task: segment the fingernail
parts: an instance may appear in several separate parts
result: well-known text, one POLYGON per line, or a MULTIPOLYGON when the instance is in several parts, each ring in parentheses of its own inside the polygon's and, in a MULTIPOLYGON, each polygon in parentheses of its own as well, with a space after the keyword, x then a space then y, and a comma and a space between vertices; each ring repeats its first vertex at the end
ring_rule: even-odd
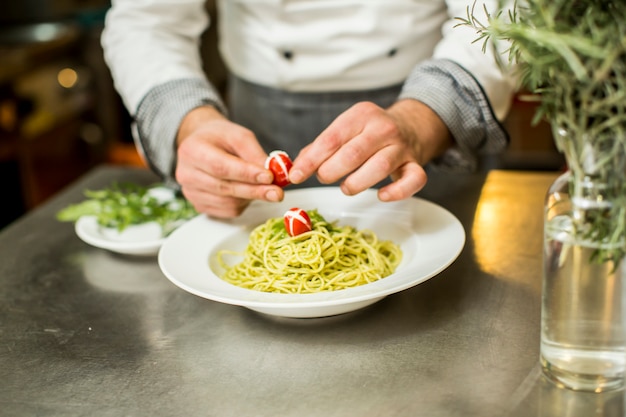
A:
POLYGON ((257 175, 256 179, 258 183, 266 184, 270 184, 271 183, 273 179, 271 174, 268 172, 262 172, 257 175))
POLYGON ((279 195, 277 191, 275 190, 269 190, 265 195, 266 200, 273 202, 277 202, 280 201, 279 195))
POLYGON ((303 181, 304 178, 304 174, 299 170, 295 170, 291 169, 289 173, 289 179, 291 183, 297 184, 303 181))
POLYGON ((354 194, 346 185, 342 183, 340 186, 340 188, 343 194, 349 196, 355 195, 354 194))

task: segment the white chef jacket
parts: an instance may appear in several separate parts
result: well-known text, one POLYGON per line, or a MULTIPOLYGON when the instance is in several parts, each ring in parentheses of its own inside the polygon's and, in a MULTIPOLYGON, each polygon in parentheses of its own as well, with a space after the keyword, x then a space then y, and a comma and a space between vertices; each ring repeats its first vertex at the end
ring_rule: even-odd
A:
MULTIPOLYGON (((356 91, 379 88, 405 82, 422 63, 451 61, 473 78, 486 98, 484 102, 496 119, 502 119, 507 113, 514 85, 510 75, 501 73, 489 49, 485 54, 480 43, 472 43, 477 36, 472 28, 455 27, 459 22, 454 17, 464 17, 475 0, 217 0, 219 45, 222 56, 229 70, 242 79, 265 86, 292 92, 356 91)), ((146 96, 160 86, 179 80, 206 80, 199 54, 199 37, 209 23, 203 0, 113 0, 102 38, 105 55, 117 88, 131 114, 135 115, 146 96)), ((199 84, 187 90, 207 90, 208 101, 224 109, 220 99, 210 85, 199 84)), ((464 126, 450 126, 463 117, 447 118, 440 114, 458 141, 464 126)), ((433 85, 431 102, 422 99, 439 113, 436 103, 446 91, 433 85)), ((177 126, 168 130, 161 124, 160 132, 167 131, 167 141, 173 141, 177 126)), ((412 94, 408 81, 403 96, 421 99, 419 92, 412 94)), ((494 11, 498 0, 484 0, 488 8, 494 11)), ((434 77, 441 77, 431 65, 425 72, 434 77)), ((153 153, 159 153, 164 144, 153 144, 153 153)), ((164 164, 173 164, 170 157, 164 164)), ((171 166, 160 171, 172 170, 171 166)))

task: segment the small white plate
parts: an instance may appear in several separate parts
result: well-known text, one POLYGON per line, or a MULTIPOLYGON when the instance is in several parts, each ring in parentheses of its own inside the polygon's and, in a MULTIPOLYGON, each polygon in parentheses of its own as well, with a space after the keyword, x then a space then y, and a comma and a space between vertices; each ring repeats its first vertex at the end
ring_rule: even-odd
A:
POLYGON ((156 255, 165 239, 162 234, 162 230, 159 224, 155 222, 150 222, 138 225, 129 226, 120 233, 117 229, 104 227, 98 224, 95 216, 83 216, 75 223, 75 231, 79 238, 92 246, 123 254, 136 255, 156 255))
MULTIPOLYGON (((99 225, 95 216, 83 216, 75 223, 75 231, 81 240, 93 246, 118 253, 132 255, 156 255, 164 241, 163 230, 159 224, 155 222, 148 222, 141 224, 128 226, 121 232, 114 228, 109 228, 99 225)), ((155 199, 162 204, 170 202, 171 205, 178 203, 174 202, 176 196, 173 189, 162 186, 156 186, 149 189, 147 194, 155 199)), ((173 223, 171 227, 178 227, 179 223, 173 223)), ((180 221, 181 224, 185 221, 180 221)))
POLYGON ((346 313, 372 304, 388 295, 410 288, 436 275, 452 263, 460 253, 465 243, 465 232, 459 221, 450 213, 436 204, 417 198, 390 203, 379 202, 375 190, 369 190, 352 197, 345 196, 336 186, 287 191, 283 203, 253 202, 241 217, 230 221, 212 220, 201 214, 180 227, 168 237, 158 253, 159 266, 167 278, 182 289, 199 296, 219 302, 242 306, 266 314, 287 317, 320 317, 346 313), (329 221, 338 220, 340 224, 349 224, 361 229, 372 229, 382 240, 391 240, 400 245, 404 258, 394 274, 373 283, 338 291, 309 294, 286 294, 266 293, 237 287, 220 279, 221 270, 216 260, 216 253, 222 249, 242 250, 246 247, 251 230, 271 217, 279 217, 292 206, 307 210, 316 209, 329 221))

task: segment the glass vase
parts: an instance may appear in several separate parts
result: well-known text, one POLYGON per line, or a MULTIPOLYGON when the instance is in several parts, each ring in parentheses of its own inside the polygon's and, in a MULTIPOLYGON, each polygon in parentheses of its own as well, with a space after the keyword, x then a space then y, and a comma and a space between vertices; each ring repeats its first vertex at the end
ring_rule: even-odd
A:
POLYGON ((623 180, 622 175, 593 177, 585 174, 568 171, 556 180, 547 193, 545 213, 541 340, 541 364, 545 375, 561 386, 575 390, 599 392, 623 388, 625 382, 626 268, 624 245, 625 204, 623 198, 623 180))

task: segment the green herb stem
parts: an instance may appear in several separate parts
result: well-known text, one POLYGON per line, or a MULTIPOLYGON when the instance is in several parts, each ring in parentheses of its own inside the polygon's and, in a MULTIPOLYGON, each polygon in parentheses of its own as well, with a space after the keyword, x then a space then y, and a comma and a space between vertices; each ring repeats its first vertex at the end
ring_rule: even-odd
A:
POLYGON ((473 27, 485 50, 490 47, 499 50, 498 45, 505 42, 508 46, 504 56, 497 56, 497 63, 508 71, 515 70, 521 88, 527 89, 538 97, 539 105, 533 121, 547 120, 552 126, 557 147, 565 156, 574 182, 591 181, 599 185, 602 194, 593 197, 601 201, 612 201, 612 208, 593 210, 582 216, 577 229, 581 239, 591 239, 602 244, 604 248, 594 257, 598 260, 621 260, 626 252, 626 0, 527 0, 517 2, 507 8, 508 2, 500 1, 498 10, 491 11, 483 7, 484 21, 477 17, 476 3, 467 10, 467 16, 459 19, 459 25, 473 27))

